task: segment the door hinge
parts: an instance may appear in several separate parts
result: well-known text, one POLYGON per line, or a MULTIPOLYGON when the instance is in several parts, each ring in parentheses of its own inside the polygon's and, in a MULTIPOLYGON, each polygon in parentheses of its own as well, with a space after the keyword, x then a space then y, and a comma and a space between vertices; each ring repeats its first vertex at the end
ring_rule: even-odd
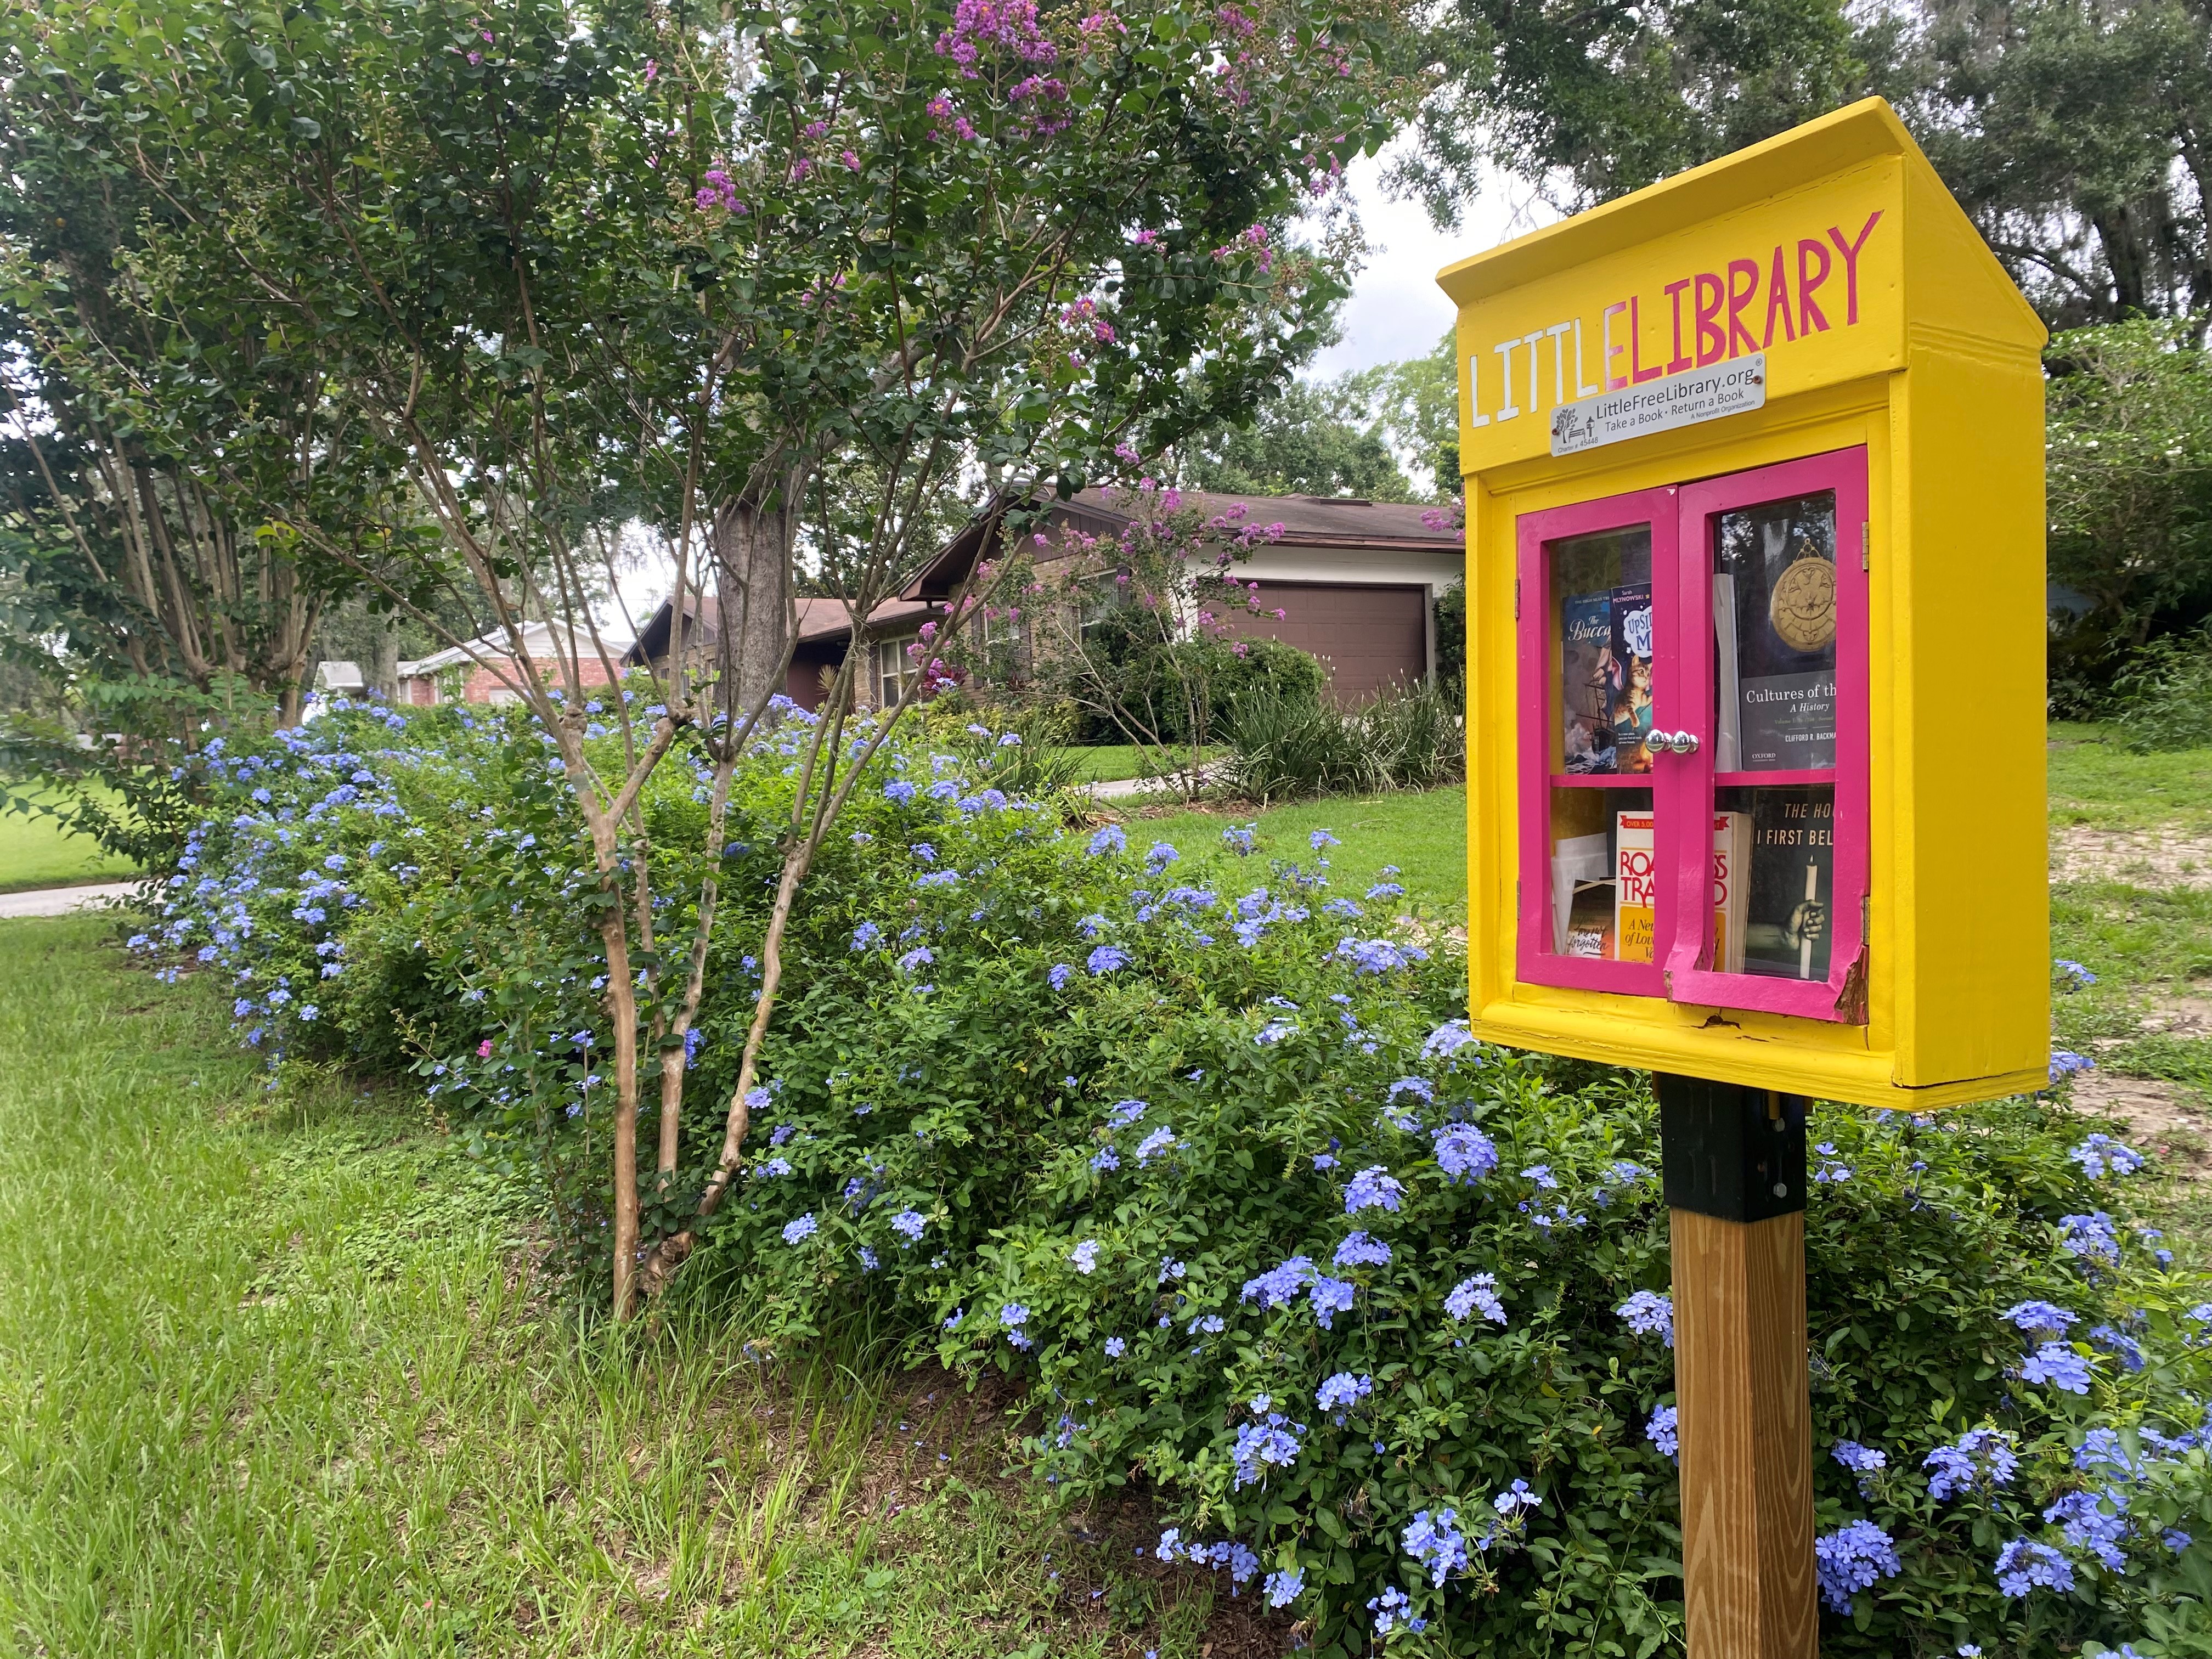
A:
POLYGON ((1861 538, 1862 568, 1863 572, 1870 569, 1870 522, 1863 520, 1861 538))
POLYGON ((1516 576, 1514 584, 1514 617, 1516 621, 1521 617, 1521 579, 1516 576))
POLYGON ((1517 877, 1515 882, 1515 916, 1516 923, 1521 920, 1521 884, 1517 877))

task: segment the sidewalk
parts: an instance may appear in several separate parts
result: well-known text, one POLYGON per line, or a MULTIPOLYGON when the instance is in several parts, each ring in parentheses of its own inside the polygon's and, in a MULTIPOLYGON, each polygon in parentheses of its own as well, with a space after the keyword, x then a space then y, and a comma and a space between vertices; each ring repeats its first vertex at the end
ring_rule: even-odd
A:
POLYGON ((0 895, 0 919, 63 915, 112 899, 125 896, 133 892, 138 884, 125 882, 51 889, 0 895))

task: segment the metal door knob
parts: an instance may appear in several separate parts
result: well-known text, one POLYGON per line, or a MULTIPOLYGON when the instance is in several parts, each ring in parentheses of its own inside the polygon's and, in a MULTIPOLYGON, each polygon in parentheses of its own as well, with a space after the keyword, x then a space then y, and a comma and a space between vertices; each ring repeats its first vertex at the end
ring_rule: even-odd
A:
POLYGON ((1696 733, 1685 730, 1668 732, 1655 729, 1647 738, 1647 747, 1654 752, 1669 752, 1680 755, 1694 754, 1699 747, 1699 740, 1696 733))

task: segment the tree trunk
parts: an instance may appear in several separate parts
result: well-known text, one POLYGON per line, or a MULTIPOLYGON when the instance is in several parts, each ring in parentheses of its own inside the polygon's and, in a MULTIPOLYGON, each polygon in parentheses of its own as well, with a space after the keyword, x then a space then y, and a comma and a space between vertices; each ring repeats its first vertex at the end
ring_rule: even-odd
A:
POLYGON ((723 675, 722 704, 732 720, 760 699, 783 668, 791 623, 790 550, 793 516, 787 497, 770 507, 748 499, 718 502, 712 518, 711 541, 716 575, 720 654, 723 675))
POLYGON ((387 618, 379 630, 374 641, 372 661, 365 677, 368 689, 379 694, 389 703, 398 700, 398 617, 387 618))

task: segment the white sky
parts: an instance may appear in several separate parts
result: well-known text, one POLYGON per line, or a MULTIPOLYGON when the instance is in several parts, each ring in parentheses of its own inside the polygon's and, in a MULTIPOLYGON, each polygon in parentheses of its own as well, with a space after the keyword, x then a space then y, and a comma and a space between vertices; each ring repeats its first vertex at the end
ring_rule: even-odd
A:
POLYGON ((1541 227, 1559 216, 1522 185, 1490 174, 1477 201, 1463 210, 1459 230, 1437 232, 1419 204, 1389 200, 1379 183, 1384 155, 1357 160, 1347 169, 1347 181, 1371 251, 1341 316, 1342 341, 1318 355, 1305 374, 1318 379, 1429 353, 1453 320, 1453 308, 1434 280, 1443 266, 1541 227))

